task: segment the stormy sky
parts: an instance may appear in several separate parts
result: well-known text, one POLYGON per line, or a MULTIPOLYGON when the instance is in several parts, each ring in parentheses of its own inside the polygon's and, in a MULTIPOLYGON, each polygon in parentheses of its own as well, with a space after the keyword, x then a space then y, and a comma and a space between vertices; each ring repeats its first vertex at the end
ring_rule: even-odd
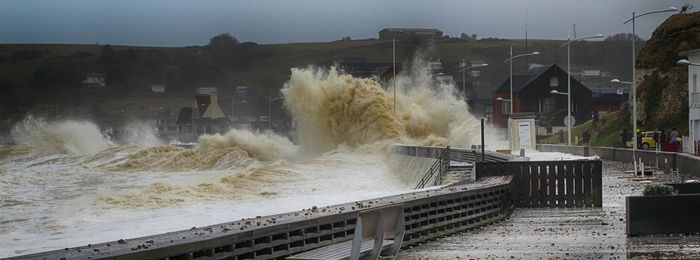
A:
MULTIPOLYGON (((700 9, 700 0, 505 0, 456 0, 434 1, 400 0, 352 0, 338 1, 306 0, 145 0, 1 0, 0 5, 0 43, 70 43, 163 46, 203 45, 214 35, 227 32, 240 40, 262 43, 309 42, 340 40, 344 35, 356 39, 377 37, 377 32, 386 27, 406 27, 437 28, 449 35, 458 36, 463 32, 481 37, 524 38, 526 26, 529 38, 550 39, 565 39, 571 24, 576 23, 577 34, 581 37, 602 33, 606 35, 631 31, 631 25, 622 24, 634 11, 641 12, 663 9, 688 3, 696 7, 693 11, 700 9)), ((637 34, 647 39, 655 27, 671 14, 652 14, 637 21, 637 34)))

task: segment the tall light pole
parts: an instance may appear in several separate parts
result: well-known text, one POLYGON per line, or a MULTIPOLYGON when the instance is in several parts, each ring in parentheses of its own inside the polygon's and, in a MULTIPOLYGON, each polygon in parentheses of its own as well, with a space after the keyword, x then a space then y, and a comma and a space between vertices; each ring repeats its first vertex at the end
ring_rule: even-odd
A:
MULTIPOLYGON (((571 62, 570 55, 571 45, 573 42, 586 40, 588 39, 601 38, 605 36, 601 34, 594 35, 596 36, 585 37, 577 39, 575 35, 574 35, 573 39, 569 38, 568 41, 561 45, 560 47, 567 46, 567 93, 565 94, 567 97, 567 115, 566 119, 568 141, 568 145, 571 146, 572 133, 571 106, 571 70, 570 72, 571 66, 571 62)), ((554 90, 550 93, 557 94, 563 94, 554 90)))
POLYGON ((632 21, 632 78, 631 86, 632 100, 633 109, 632 107, 633 133, 633 158, 636 162, 637 138, 637 131, 636 108, 636 67, 635 69, 636 61, 636 23, 636 18, 651 14, 669 12, 677 11, 678 9, 675 7, 670 7, 664 10, 652 11, 644 13, 638 15, 634 12, 632 12, 632 17, 629 19, 623 22, 623 24, 627 24, 628 22, 632 21))
MULTIPOLYGON (((463 72, 462 73, 463 78, 462 85, 462 91, 465 96, 465 101, 466 99, 466 92, 465 81, 466 83, 465 72, 467 70, 472 69, 472 75, 473 73, 473 69, 475 68, 486 67, 489 65, 485 63, 473 65, 468 67, 466 67, 466 63, 464 59, 463 58, 459 71, 463 72)), ((470 76, 473 77, 473 76, 474 75, 470 76)))
POLYGON ((235 105, 243 103, 245 103, 248 101, 244 100, 237 102, 235 102, 234 98, 232 98, 231 117, 232 121, 234 119, 235 107, 235 105))
POLYGON ((514 56, 513 55, 513 49, 511 45, 510 48, 510 57, 503 62, 506 63, 510 63, 509 67, 510 71, 510 77, 509 81, 510 87, 510 111, 508 112, 512 113, 514 112, 513 107, 513 80, 512 75, 513 77, 512 68, 512 61, 517 58, 529 56, 534 55, 539 55, 540 53, 536 51, 531 53, 526 54, 522 54, 514 56))

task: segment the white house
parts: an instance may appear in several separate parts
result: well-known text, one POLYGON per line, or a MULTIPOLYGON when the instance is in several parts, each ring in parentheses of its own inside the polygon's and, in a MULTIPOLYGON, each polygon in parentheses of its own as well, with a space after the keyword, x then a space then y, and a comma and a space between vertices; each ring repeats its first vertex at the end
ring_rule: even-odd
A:
POLYGON ((95 87, 102 88, 106 87, 106 79, 105 81, 106 75, 104 74, 85 74, 85 78, 82 82, 84 86, 89 87, 95 87))
POLYGON ((700 86, 698 86, 698 74, 700 74, 700 49, 695 49, 682 52, 679 55, 687 58, 690 63, 688 66, 688 74, 689 120, 689 146, 687 151, 697 154, 697 144, 700 140, 700 86))

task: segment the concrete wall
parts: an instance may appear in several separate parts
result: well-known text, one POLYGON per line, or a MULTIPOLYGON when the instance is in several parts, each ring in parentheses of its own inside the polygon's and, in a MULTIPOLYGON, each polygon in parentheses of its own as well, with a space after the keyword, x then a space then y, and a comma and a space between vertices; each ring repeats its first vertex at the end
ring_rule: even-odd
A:
POLYGON ((630 196, 626 197, 626 218, 627 232, 628 236, 655 234, 691 234, 700 232, 700 225, 698 225, 698 219, 700 219, 700 194, 690 194, 688 195, 658 196, 630 196))
POLYGON ((560 152, 584 156, 597 156, 602 159, 629 163, 633 162, 634 154, 646 165, 660 169, 676 169, 682 173, 700 177, 700 157, 693 156, 688 154, 657 151, 639 150, 635 152, 631 149, 603 147, 589 146, 572 146, 560 145, 538 144, 537 149, 544 152, 560 152))

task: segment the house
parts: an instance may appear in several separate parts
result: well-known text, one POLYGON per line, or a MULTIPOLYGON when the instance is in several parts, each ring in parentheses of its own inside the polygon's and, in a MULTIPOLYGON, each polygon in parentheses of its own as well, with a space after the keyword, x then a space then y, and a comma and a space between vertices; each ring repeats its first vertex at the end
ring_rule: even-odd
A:
POLYGON ((166 85, 164 84, 152 84, 150 87, 150 91, 153 93, 165 93, 166 91, 166 85))
MULTIPOLYGON (((381 63, 359 62, 344 62, 339 64, 339 68, 346 73, 351 75, 357 78, 372 78, 377 79, 380 81, 385 81, 393 78, 394 69, 393 67, 393 63, 381 63)), ((396 73, 398 74, 400 70, 400 64, 396 64, 396 73)))
POLYGON ((200 94, 195 96, 193 107, 185 107, 181 108, 178 114, 176 123, 180 141, 193 141, 202 134, 225 133, 229 128, 230 122, 223 111, 218 101, 218 96, 216 92, 211 92, 207 95, 200 94))
POLYGON ((609 112, 617 111, 620 107, 622 103, 626 102, 628 100, 631 89, 629 86, 620 86, 622 87, 606 88, 592 88, 592 98, 593 110, 595 110, 602 114, 609 112))
MULTIPOLYGON (((513 113, 534 113, 543 127, 564 126, 564 119, 567 114, 567 95, 551 94, 553 90, 563 93, 567 93, 567 73, 556 64, 552 64, 531 69, 527 74, 513 74, 513 113)), ((572 77, 571 82, 571 113, 576 125, 587 121, 591 118, 592 102, 592 91, 572 77)), ((510 91, 510 77, 494 92, 492 97, 494 110, 493 117, 493 123, 498 126, 507 127, 507 120, 510 113, 510 91), (498 98, 504 99, 499 101, 498 98)))
POLYGON ((82 82, 85 87, 90 88, 102 88, 106 87, 106 74, 85 74, 85 78, 82 82))
POLYGON ((698 76, 700 73, 700 49, 694 49, 679 53, 679 56, 686 57, 690 63, 688 66, 688 93, 689 101, 688 99, 689 115, 689 142, 686 143, 689 147, 682 149, 694 154, 698 154, 698 143, 700 143, 700 86, 698 86, 698 76))
POLYGON ((402 40, 419 38, 430 39, 439 39, 443 37, 443 32, 437 29, 408 28, 383 28, 379 33, 379 39, 382 40, 393 40, 391 39, 402 40))

